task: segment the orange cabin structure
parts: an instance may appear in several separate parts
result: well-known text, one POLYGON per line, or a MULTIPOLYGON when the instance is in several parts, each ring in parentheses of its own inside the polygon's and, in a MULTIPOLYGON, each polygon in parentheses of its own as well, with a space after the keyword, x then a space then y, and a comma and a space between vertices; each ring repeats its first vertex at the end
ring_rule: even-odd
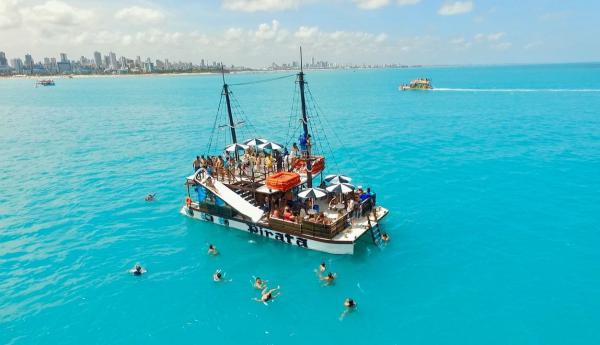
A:
POLYGON ((274 190, 287 191, 300 184, 301 180, 299 174, 291 172, 279 172, 274 174, 267 177, 266 180, 266 186, 270 189, 274 190))

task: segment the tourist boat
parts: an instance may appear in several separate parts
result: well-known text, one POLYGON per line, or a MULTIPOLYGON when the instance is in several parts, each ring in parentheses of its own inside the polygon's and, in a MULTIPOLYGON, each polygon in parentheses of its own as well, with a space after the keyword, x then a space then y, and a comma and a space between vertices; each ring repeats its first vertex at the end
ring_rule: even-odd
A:
POLYGON ((51 79, 42 79, 44 80, 39 80, 36 84, 36 85, 47 86, 54 86, 55 84, 55 82, 51 79))
POLYGON ((409 90, 425 90, 434 89, 431 85, 431 80, 427 78, 421 78, 413 80, 408 84, 403 84, 399 87, 402 91, 409 90))
POLYGON ((293 139, 299 134, 299 151, 294 147, 290 154, 284 146, 256 136, 238 143, 239 130, 248 123, 248 119, 235 118, 232 109, 240 108, 237 102, 232 103, 233 94, 223 75, 222 100, 222 116, 218 112, 207 155, 222 158, 196 160, 194 166, 195 172, 186 178, 187 197, 179 213, 188 217, 243 231, 289 245, 335 254, 353 254, 358 241, 364 237, 378 245, 382 242, 380 224, 389 211, 376 203, 376 194, 362 191, 350 184, 351 178, 337 174, 325 175, 325 157, 319 153, 309 130, 318 123, 308 121, 317 117, 316 110, 308 114, 306 90, 308 86, 301 66, 296 79, 300 106, 297 114, 292 116, 296 133, 292 133, 293 139), (220 133, 231 143, 225 147, 214 144, 213 140, 220 133), (226 124, 219 125, 220 116, 226 124), (320 187, 313 187, 318 181, 320 187))

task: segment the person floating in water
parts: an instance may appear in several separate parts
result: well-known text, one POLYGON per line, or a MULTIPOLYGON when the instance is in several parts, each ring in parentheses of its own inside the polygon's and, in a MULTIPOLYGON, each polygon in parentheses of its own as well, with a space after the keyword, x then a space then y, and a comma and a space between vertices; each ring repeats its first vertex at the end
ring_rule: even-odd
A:
POLYGON ((325 282, 325 285, 331 285, 334 281, 336 278, 336 274, 331 272, 330 272, 325 276, 319 277, 320 280, 325 282))
POLYGON ((213 279, 215 282, 219 282, 223 281, 224 277, 224 273, 219 269, 217 269, 213 275, 213 279))
POLYGON ((209 244, 208 251, 207 253, 210 255, 211 255, 215 256, 219 254, 216 248, 213 244, 209 244))
POLYGON ((133 268, 129 270, 129 273, 133 273, 132 274, 137 276, 141 276, 142 274, 147 272, 138 262, 133 268))
POLYGON ((381 238, 384 242, 388 242, 390 240, 390 236, 386 233, 383 233, 381 237, 381 238))
POLYGON ((266 288, 268 288, 267 287, 266 283, 269 281, 264 280, 264 281, 259 277, 255 277, 254 284, 253 282, 253 287, 257 289, 262 290, 266 288))
POLYGON ((325 262, 322 262, 319 267, 319 272, 321 273, 325 272, 326 268, 326 266, 325 262))
POLYGON ((262 290, 260 299, 256 298, 255 297, 255 301, 264 303, 266 306, 269 301, 273 300, 281 294, 279 293, 275 293, 280 289, 279 285, 277 288, 271 289, 269 291, 268 287, 266 287, 262 290))
POLYGON ((353 311, 356 310, 357 305, 355 301, 351 298, 346 298, 345 302, 344 300, 344 305, 345 309, 340 316, 339 320, 340 319, 341 321, 348 313, 353 311))
POLYGON ((145 197, 145 201, 150 202, 155 201, 156 199, 156 193, 152 193, 150 194, 149 194, 145 197))

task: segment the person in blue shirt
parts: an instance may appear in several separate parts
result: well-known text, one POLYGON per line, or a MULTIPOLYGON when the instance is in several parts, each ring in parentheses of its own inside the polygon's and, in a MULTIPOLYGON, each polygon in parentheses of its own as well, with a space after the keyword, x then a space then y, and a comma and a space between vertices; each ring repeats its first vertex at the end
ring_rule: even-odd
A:
POLYGON ((366 192, 360 195, 360 201, 362 202, 366 200, 371 197, 371 195, 370 188, 367 188, 366 192))

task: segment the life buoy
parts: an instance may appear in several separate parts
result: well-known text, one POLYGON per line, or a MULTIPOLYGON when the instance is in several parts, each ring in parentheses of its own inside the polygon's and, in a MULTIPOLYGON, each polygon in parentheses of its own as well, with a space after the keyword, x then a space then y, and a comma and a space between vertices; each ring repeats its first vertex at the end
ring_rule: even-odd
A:
POLYGON ((191 198, 189 196, 187 197, 186 197, 185 201, 187 206, 190 207, 192 202, 191 198))

